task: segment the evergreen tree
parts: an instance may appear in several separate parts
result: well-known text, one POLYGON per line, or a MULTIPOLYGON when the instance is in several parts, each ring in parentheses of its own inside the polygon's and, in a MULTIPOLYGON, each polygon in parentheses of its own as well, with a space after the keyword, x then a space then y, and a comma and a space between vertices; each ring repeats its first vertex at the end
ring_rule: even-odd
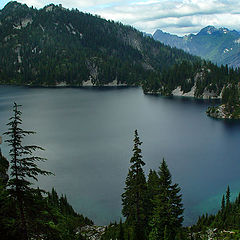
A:
POLYGON ((221 205, 221 211, 224 212, 225 208, 225 195, 223 195, 221 205))
POLYGON ((170 233, 169 235, 168 227, 169 226, 165 225, 164 234, 164 238, 162 239, 167 240, 171 240, 170 233))
POLYGON ((119 230, 119 238, 117 239, 121 240, 124 240, 124 230, 122 222, 122 219, 120 219, 119 230))
POLYGON ((133 239, 140 240, 145 239, 146 215, 147 215, 146 210, 146 202, 147 194, 146 181, 144 173, 143 168, 142 168, 145 164, 142 159, 141 151, 140 146, 142 143, 139 138, 137 130, 135 130, 134 146, 133 151, 133 155, 130 161, 131 165, 126 180, 125 192, 122 195, 122 203, 123 207, 122 212, 126 219, 126 224, 133 227, 133 239))
MULTIPOLYGON (((152 200, 153 202, 154 196, 156 196, 158 194, 159 188, 159 177, 156 171, 151 169, 150 170, 148 177, 147 186, 148 197, 151 203, 152 206, 152 200)), ((151 213, 150 214, 151 216, 151 213)))
MULTIPOLYGON (((148 204, 147 213, 147 221, 151 220, 153 214, 154 204, 154 198, 158 195, 159 191, 159 177, 156 171, 151 169, 148 176, 147 185, 147 206, 148 204)), ((147 228, 148 235, 151 228, 150 226, 149 226, 147 226, 148 230, 147 228)))
POLYGON ((32 197, 35 192, 31 186, 32 184, 29 180, 33 179, 37 181, 37 175, 48 175, 52 173, 44 171, 37 167, 37 162, 46 160, 45 159, 33 155, 34 151, 39 150, 43 150, 42 148, 34 145, 30 145, 24 146, 22 142, 25 136, 31 134, 35 133, 31 131, 26 131, 21 128, 22 121, 21 116, 21 112, 19 109, 20 105, 14 103, 13 110, 13 116, 9 119, 10 121, 7 125, 9 126, 8 130, 5 134, 10 138, 6 141, 10 147, 10 156, 11 160, 10 175, 11 177, 7 185, 10 187, 10 193, 12 197, 16 199, 17 203, 17 207, 19 211, 20 215, 19 239, 28 240, 29 238, 26 213, 27 212, 28 202, 32 197))
POLYGON ((226 209, 228 210, 230 206, 230 189, 228 185, 226 193, 226 209))
POLYGON ((181 196, 179 193, 181 188, 176 184, 172 184, 171 175, 167 165, 163 158, 158 174, 159 174, 159 191, 157 195, 154 200, 154 207, 152 219, 150 222, 150 225, 152 229, 149 236, 152 240, 164 239, 164 237, 167 239, 174 239, 177 232, 181 226, 183 221, 183 206, 181 196))

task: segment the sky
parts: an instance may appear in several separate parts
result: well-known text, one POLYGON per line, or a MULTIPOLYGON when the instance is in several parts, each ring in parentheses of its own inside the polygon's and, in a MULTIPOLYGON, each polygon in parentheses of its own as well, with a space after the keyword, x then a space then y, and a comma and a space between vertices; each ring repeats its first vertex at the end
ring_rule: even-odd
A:
MULTIPOLYGON (((122 22, 122 23, 133 26, 141 31, 153 34, 157 28, 167 32, 181 36, 192 33, 194 34, 200 31, 204 27, 211 25, 218 27, 226 27, 232 30, 234 29, 240 31, 240 0, 18 0, 18 2, 26 4, 31 7, 41 8, 51 3, 58 4, 62 4, 63 7, 71 9, 76 8, 81 11, 99 15, 104 18, 122 22)), ((8 0, 0 0, 0 10, 4 7, 8 0)))

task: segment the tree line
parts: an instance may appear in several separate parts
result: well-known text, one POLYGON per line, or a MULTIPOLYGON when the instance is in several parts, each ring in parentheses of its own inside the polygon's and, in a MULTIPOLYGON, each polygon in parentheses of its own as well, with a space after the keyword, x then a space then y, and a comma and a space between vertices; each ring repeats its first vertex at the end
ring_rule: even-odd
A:
POLYGON ((131 165, 126 178, 124 192, 122 195, 122 213, 125 218, 125 222, 120 221, 119 225, 116 224, 110 225, 102 239, 137 240, 154 240, 163 239, 165 240, 184 239, 185 233, 182 228, 183 216, 183 208, 181 190, 178 184, 173 184, 171 175, 166 162, 163 158, 158 171, 150 170, 147 179, 146 177, 143 168, 145 164, 142 158, 140 145, 142 144, 136 129, 134 139, 133 155, 130 161, 131 165))

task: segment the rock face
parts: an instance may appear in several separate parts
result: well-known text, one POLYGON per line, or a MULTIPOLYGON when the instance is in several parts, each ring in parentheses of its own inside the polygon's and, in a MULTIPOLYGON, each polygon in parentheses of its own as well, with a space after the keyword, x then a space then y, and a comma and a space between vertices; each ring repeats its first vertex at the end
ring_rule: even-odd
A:
MULTIPOLYGON (((172 95, 175 96, 192 97, 206 99, 221 99, 222 97, 222 91, 217 91, 220 93, 216 93, 215 91, 210 90, 206 87, 201 94, 198 90, 197 87, 197 82, 200 81, 200 82, 204 80, 205 77, 204 72, 204 68, 203 70, 197 73, 196 74, 194 78, 194 84, 189 92, 184 92, 181 88, 181 86, 178 86, 177 88, 172 91, 172 95)), ((207 69, 207 71, 210 71, 210 69, 207 69)), ((190 82, 190 79, 189 80, 190 82)))
POLYGON ((114 80, 114 81, 104 84, 100 84, 97 82, 93 81, 93 79, 91 78, 87 81, 83 81, 82 83, 82 87, 101 87, 99 86, 106 87, 124 87, 128 86, 126 83, 122 83, 117 81, 117 79, 114 80))

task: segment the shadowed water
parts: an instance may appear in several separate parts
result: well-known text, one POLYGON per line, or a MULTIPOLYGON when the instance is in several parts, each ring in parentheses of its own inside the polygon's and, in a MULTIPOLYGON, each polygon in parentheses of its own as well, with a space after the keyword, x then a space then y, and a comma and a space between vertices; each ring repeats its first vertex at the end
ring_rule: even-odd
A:
MULTIPOLYGON (((143 95, 141 88, 103 89, 57 88, 32 88, 0 86, 0 135, 7 129, 6 124, 11 114, 11 108, 14 101, 22 105, 24 128, 28 130, 34 129, 37 134, 28 138, 26 142, 38 144, 47 150, 41 155, 49 160, 41 166, 55 173, 55 176, 40 178, 38 184, 49 191, 54 186, 58 192, 66 194, 70 202, 76 210, 91 218, 98 224, 107 224, 111 221, 119 220, 121 213, 121 197, 132 151, 134 130, 138 129, 140 137, 143 142, 142 146, 144 159, 146 163, 145 171, 147 175, 150 168, 158 169, 163 156, 166 160, 173 176, 173 181, 179 183, 182 189, 185 211, 185 225, 193 223, 199 215, 207 211, 214 212, 219 207, 222 195, 229 183, 233 193, 240 191, 240 126, 238 122, 221 121, 208 118, 205 113, 209 102, 182 98, 167 98, 143 95)), ((1 150, 7 157, 8 147, 4 143, 1 150)))

